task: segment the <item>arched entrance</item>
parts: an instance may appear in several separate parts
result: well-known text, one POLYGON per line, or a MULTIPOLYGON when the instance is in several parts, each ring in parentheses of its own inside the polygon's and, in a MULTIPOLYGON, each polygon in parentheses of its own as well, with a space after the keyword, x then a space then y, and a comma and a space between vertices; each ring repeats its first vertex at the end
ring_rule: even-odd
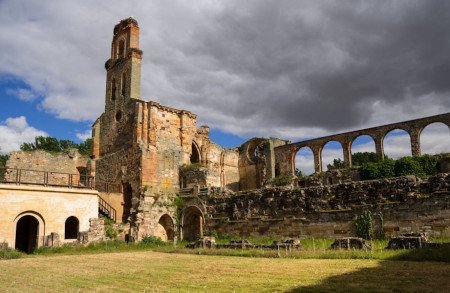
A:
POLYGON ((15 248, 26 253, 32 253, 37 246, 38 242, 39 230, 39 221, 34 216, 30 215, 25 215, 17 221, 16 228, 15 248))
POLYGON ((198 163, 200 163, 200 157, 201 159, 200 152, 200 151, 196 144, 193 141, 192 146, 192 152, 190 158, 190 160, 191 164, 198 163))
POLYGON ((183 213, 182 224, 182 236, 183 240, 190 241, 195 241, 199 237, 203 235, 203 215, 199 208, 194 206, 190 206, 185 209, 183 213))
POLYGON ((173 241, 174 239, 174 224, 172 219, 169 215, 165 214, 159 219, 159 221, 157 226, 156 235, 154 235, 159 237, 164 241, 173 241))

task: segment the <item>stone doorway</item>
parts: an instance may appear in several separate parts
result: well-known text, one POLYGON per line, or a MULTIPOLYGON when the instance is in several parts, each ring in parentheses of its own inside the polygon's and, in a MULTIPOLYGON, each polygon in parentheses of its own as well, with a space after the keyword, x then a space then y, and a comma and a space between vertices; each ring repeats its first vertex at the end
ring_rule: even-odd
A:
POLYGON ((16 225, 16 231, 15 248, 26 253, 32 253, 37 246, 38 240, 39 226, 39 222, 34 216, 26 215, 19 219, 16 225))
POLYGON ((173 241, 174 239, 174 224, 172 219, 169 215, 165 214, 160 218, 160 219, 157 226, 156 236, 160 237, 163 241, 173 241))
POLYGON ((203 215, 199 208, 194 206, 190 206, 185 209, 183 214, 182 229, 182 236, 183 240, 190 241, 195 241, 199 237, 203 236, 203 215))

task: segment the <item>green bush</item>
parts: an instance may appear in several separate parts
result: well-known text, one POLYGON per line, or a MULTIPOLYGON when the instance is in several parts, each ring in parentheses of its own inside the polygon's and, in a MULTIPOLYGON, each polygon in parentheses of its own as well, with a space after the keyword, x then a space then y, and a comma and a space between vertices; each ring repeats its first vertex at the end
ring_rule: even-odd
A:
POLYGON ((372 239, 373 225, 372 214, 369 210, 365 210, 362 214, 355 219, 355 223, 356 235, 361 238, 367 239, 368 240, 372 239))
POLYGON ((422 168, 425 175, 434 175, 438 173, 439 160, 438 157, 426 154, 418 157, 414 157, 414 159, 418 161, 422 168))
POLYGON ((422 177, 426 174, 423 171, 422 167, 419 162, 415 159, 411 157, 405 157, 398 159, 395 163, 394 169, 396 177, 397 176, 414 175, 421 177, 422 177))
POLYGON ((439 160, 437 157, 429 155, 422 155, 424 156, 410 157, 404 157, 397 160, 387 159, 377 162, 369 162, 362 165, 360 170, 361 178, 365 180, 384 178, 388 178, 397 176, 414 175, 420 177, 428 176, 437 174, 439 160))
POLYGON ((281 176, 274 177, 272 180, 272 184, 276 186, 281 186, 288 185, 292 183, 293 177, 292 175, 279 175, 281 176))
POLYGON ((108 238, 113 240, 117 238, 118 234, 118 231, 112 226, 106 226, 105 233, 108 238))
POLYGON ((17 250, 9 248, 0 248, 0 259, 16 259, 22 257, 24 254, 21 252, 17 250))
POLYGON ((158 246, 162 245, 166 245, 166 242, 162 241, 163 240, 159 237, 155 236, 146 236, 142 238, 142 243, 148 245, 154 245, 158 246))
POLYGON ((387 159, 377 162, 372 162, 364 163, 361 167, 361 177, 363 180, 367 180, 383 178, 388 178, 393 177, 395 176, 395 172, 394 168, 395 164, 395 161, 391 159, 387 159))

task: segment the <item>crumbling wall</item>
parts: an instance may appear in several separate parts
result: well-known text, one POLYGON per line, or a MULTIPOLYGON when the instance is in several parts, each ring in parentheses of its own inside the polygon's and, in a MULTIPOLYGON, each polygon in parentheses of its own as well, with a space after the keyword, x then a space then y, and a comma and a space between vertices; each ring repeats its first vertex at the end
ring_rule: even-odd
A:
POLYGON ((301 235, 322 236, 350 236, 354 234, 353 227, 354 219, 366 209, 383 216, 383 229, 388 234, 395 234, 406 231, 413 232, 421 232, 425 231, 437 236, 450 236, 450 174, 439 174, 424 181, 411 176, 388 179, 345 183, 331 186, 324 186, 296 189, 284 189, 280 188, 256 190, 234 194, 225 194, 217 191, 209 197, 202 197, 203 203, 206 207, 206 229, 216 230, 221 233, 246 236, 253 235, 265 235, 270 234, 297 237, 301 235))
MULTIPOLYGON (((45 182, 49 185, 69 185, 70 181, 74 185, 81 184, 83 179, 79 176, 82 169, 86 168, 90 159, 86 156, 80 155, 76 149, 72 149, 65 153, 50 153, 42 150, 28 151, 16 151, 11 153, 6 164, 6 168, 23 169, 20 173, 20 180, 23 182, 42 184, 45 182), (44 172, 48 172, 47 177, 44 182, 44 172), (69 174, 74 174, 74 175, 69 178, 69 174)), ((7 170, 5 178, 8 181, 16 181, 17 171, 13 170, 7 170)))

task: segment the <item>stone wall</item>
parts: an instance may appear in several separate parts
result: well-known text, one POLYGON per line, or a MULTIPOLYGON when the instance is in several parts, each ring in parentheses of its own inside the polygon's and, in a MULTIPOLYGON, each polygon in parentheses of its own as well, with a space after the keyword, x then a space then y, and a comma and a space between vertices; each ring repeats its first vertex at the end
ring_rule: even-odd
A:
MULTIPOLYGON (((6 165, 7 168, 22 169, 20 173, 20 181, 24 183, 32 183, 54 185, 69 185, 70 181, 75 185, 79 184, 83 184, 83 178, 80 178, 80 170, 87 167, 90 158, 87 156, 80 155, 76 149, 72 149, 65 153, 50 153, 42 150, 28 151, 16 151, 11 153, 6 165), (44 174, 48 171, 47 175, 44 174), (69 177, 70 174, 74 175, 69 177), (43 176, 49 176, 46 178, 43 176)), ((17 174, 17 170, 8 170, 5 177, 7 181, 15 182, 17 174)))
POLYGON ((411 176, 380 180, 353 182, 334 185, 295 189, 284 189, 280 188, 256 190, 234 194, 224 194, 217 190, 207 197, 196 198, 201 200, 201 204, 193 203, 191 198, 186 201, 186 205, 197 205, 205 215, 205 229, 215 230, 221 233, 244 236, 255 235, 266 235, 270 234, 297 237, 303 235, 308 235, 320 237, 343 236, 354 236, 353 225, 354 218, 366 209, 383 215, 383 229, 388 234, 394 234, 406 231, 415 232, 425 231, 437 236, 450 236, 450 174, 440 174, 425 180, 421 180, 411 176))

